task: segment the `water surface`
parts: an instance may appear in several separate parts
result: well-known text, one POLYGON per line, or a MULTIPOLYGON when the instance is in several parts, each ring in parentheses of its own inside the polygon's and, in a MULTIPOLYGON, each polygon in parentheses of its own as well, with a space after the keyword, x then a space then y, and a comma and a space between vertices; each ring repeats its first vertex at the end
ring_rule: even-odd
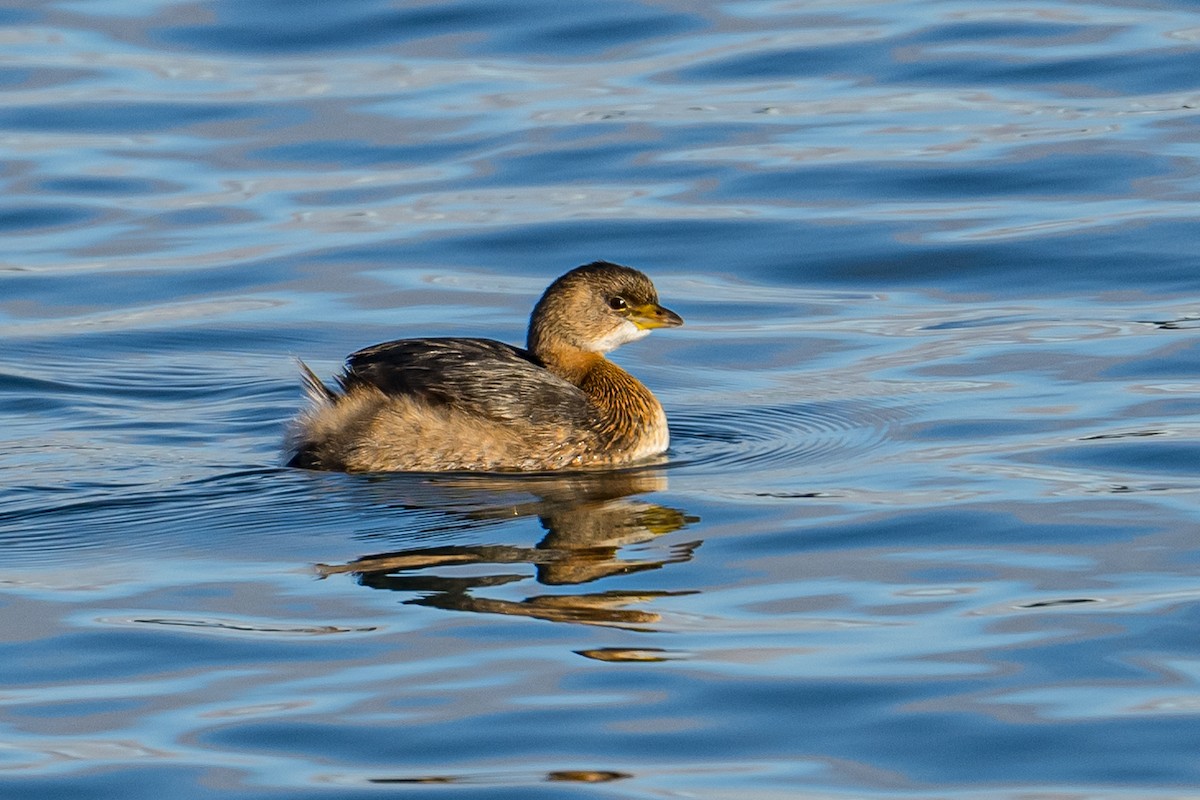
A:
POLYGON ((6 797, 169 797, 806 798, 1169 798, 1195 791, 1200 774, 1193 746, 1199 708, 1200 301, 1196 297, 1200 13, 1188 2, 614 3, 572 10, 547 2, 128 3, 35 2, 0 12, 0 234, 0 642, 0 782, 6 797), (615 354, 663 399, 674 436, 668 465, 602 474, 513 478, 315 474, 281 467, 283 426, 302 404, 295 356, 330 376, 346 352, 399 336, 462 334, 520 341, 531 303, 555 275, 600 257, 644 268, 686 322, 615 354))

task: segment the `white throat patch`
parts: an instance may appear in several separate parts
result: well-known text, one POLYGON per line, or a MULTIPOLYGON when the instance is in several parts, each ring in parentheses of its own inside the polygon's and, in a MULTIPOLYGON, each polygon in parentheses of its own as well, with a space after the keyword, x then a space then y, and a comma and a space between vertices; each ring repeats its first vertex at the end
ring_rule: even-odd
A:
POLYGON ((641 329, 628 320, 623 320, 619 327, 607 335, 591 343, 590 350, 601 353, 607 353, 623 344, 643 338, 650 333, 650 329, 641 329))

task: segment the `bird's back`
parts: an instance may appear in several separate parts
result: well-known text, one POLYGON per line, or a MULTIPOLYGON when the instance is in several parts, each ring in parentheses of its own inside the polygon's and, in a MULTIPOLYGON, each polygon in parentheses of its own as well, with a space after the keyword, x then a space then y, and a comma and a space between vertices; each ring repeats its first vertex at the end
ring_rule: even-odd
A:
POLYGON ((579 388, 551 373, 526 350, 496 340, 462 337, 406 339, 379 344, 353 353, 347 358, 345 371, 338 379, 344 391, 351 391, 357 386, 371 386, 390 396, 412 396, 436 406, 446 406, 500 422, 528 421, 534 424, 587 425, 593 412, 586 396, 579 388))
POLYGON ((342 392, 318 400, 293 430, 293 466, 358 471, 535 470, 580 465, 598 448, 599 411, 582 390, 550 372, 525 350, 493 340, 465 338, 428 338, 391 341, 349 355, 344 372, 337 379, 342 392))

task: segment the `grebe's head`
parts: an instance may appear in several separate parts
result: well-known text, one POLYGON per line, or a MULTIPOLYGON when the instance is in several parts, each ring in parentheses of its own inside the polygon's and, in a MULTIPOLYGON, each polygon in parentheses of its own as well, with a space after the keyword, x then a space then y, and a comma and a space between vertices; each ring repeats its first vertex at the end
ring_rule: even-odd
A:
POLYGON ((643 337, 655 328, 683 325, 682 318, 659 304, 656 290, 649 278, 639 271, 628 267, 601 261, 577 267, 559 278, 550 285, 536 305, 531 315, 527 346, 530 351, 539 356, 565 347, 589 352, 606 353, 623 344, 643 337))

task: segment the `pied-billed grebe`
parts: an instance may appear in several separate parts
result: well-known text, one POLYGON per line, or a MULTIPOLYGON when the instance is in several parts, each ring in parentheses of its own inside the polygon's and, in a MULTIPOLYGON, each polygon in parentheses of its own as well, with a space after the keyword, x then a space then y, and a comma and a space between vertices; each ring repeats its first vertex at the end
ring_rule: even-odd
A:
POLYGON ((603 356, 620 345, 643 337, 652 329, 682 325, 682 318, 659 304, 655 287, 642 272, 613 263, 596 262, 572 270, 551 283, 531 313, 526 350, 489 339, 461 338, 404 339, 376 345, 351 354, 337 379, 341 392, 329 389, 303 362, 305 388, 313 405, 295 421, 290 437, 293 455, 288 465, 302 468, 351 471, 538 471, 623 465, 664 453, 670 440, 663 406, 643 384, 603 356))

